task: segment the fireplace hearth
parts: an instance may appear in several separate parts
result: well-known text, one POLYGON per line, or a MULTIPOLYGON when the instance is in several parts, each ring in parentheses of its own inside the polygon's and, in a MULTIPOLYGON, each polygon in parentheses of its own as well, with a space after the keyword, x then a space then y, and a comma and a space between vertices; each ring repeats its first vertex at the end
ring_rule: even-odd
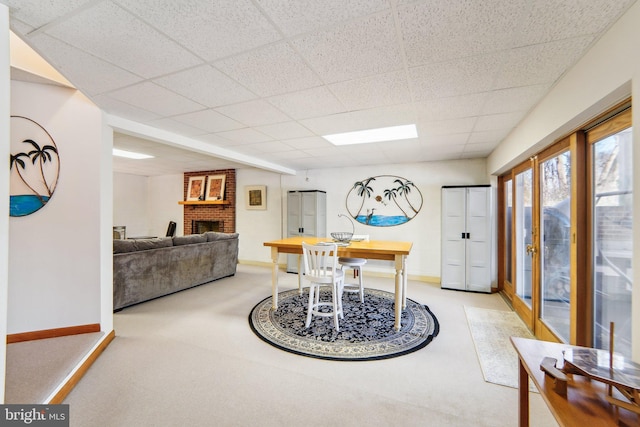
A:
POLYGON ((214 220, 192 220, 192 234, 199 234, 204 233, 210 231, 214 231, 219 232, 222 228, 222 221, 214 220))

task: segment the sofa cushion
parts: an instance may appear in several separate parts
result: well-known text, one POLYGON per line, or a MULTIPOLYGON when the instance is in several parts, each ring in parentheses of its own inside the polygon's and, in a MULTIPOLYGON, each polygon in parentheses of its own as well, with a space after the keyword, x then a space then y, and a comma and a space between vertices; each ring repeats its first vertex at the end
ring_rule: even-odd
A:
POLYGON ((179 236, 173 237, 173 245, 175 246, 191 244, 198 243, 203 243, 207 241, 207 237, 202 234, 191 234, 193 235, 179 236))
POLYGON ((155 249, 165 247, 169 247, 173 246, 173 240, 169 237, 162 237, 160 238, 142 239, 138 239, 134 240, 136 249, 140 251, 145 250, 155 249))
POLYGON ((222 240, 238 238, 239 234, 237 233, 226 233, 210 231, 205 233, 208 242, 210 242, 218 240, 222 240))
POLYGON ((126 240, 115 239, 113 242, 113 254, 122 253, 133 252, 137 250, 135 244, 135 240, 126 240))

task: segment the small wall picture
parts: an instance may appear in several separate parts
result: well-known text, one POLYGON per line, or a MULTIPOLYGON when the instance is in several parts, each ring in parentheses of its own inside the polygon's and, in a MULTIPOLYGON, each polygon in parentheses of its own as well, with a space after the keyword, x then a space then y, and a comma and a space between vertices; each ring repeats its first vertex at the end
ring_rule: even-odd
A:
POLYGON ((266 210, 266 186, 255 185, 257 186, 245 186, 245 201, 246 209, 253 210, 266 210))
POLYGON ((224 193, 225 187, 226 175, 214 175, 208 177, 208 182, 207 187, 206 196, 205 200, 209 201, 224 200, 224 193))
POLYGON ((204 200, 205 181, 206 177, 204 176, 189 177, 189 182, 186 201, 193 201, 204 200))

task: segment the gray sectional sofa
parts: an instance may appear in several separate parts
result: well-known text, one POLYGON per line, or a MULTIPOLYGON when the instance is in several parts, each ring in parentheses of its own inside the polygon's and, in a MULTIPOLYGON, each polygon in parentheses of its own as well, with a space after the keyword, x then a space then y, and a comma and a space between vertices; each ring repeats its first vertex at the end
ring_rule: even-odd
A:
POLYGON ((123 240, 113 240, 113 297, 114 311, 142 302, 206 283, 235 274, 238 260, 238 248, 239 238, 237 233, 208 232, 203 234, 149 239, 123 240))

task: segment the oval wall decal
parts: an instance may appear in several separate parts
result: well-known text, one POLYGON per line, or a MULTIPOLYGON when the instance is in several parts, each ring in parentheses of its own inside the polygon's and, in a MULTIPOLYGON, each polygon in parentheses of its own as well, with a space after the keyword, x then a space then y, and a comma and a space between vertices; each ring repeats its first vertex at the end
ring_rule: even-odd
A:
POLYGON ((406 223, 415 217, 419 212, 423 203, 422 195, 418 188, 408 179, 392 175, 380 175, 355 182, 346 199, 346 207, 351 217, 361 224, 379 227, 394 226, 406 223))
POLYGON ((51 198, 57 185, 59 174, 60 161, 56 144, 50 134, 38 123, 28 118, 20 116, 11 116, 10 167, 10 216, 16 217, 30 215, 45 206, 51 198))

